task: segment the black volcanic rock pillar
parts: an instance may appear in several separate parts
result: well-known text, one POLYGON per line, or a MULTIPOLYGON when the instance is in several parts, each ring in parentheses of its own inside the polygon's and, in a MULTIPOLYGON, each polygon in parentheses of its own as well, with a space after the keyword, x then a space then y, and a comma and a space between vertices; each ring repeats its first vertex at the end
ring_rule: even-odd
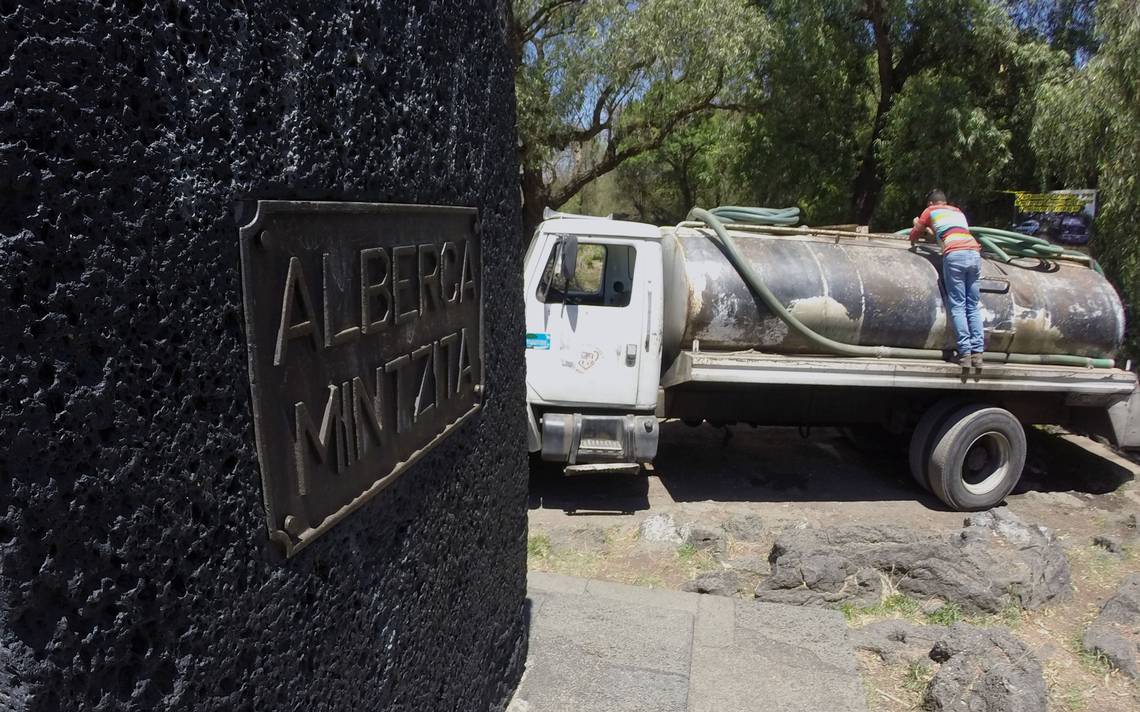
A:
POLYGON ((0 2, 0 708, 6 711, 147 710, 484 710, 500 708, 517 680, 525 653, 525 489, 521 268, 513 77, 504 42, 504 1, 259 1, 0 2), (251 407, 236 205, 262 199, 391 202, 475 207, 482 244, 485 371, 482 409, 365 505, 289 559, 268 538, 251 407))

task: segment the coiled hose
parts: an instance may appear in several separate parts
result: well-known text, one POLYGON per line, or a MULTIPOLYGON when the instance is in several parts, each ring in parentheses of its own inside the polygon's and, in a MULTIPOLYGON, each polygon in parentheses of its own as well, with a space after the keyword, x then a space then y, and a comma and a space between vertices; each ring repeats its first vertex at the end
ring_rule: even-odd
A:
MULTIPOLYGON (((1080 262, 1090 267, 1103 276, 1104 272, 1097 261, 1087 254, 1055 245, 1044 239, 1015 232, 987 227, 970 227, 971 232, 982 246, 985 253, 1002 262, 1009 263, 1015 258, 1053 259, 1080 262)), ((894 233, 900 235, 908 234, 909 230, 903 229, 894 233)))
MULTIPOLYGON (((753 208, 727 207, 710 211, 693 207, 688 216, 688 220, 699 220, 711 228, 730 262, 751 290, 767 307, 791 328, 823 352, 852 357, 901 358, 932 360, 944 360, 942 350, 856 345, 837 341, 816 332, 793 315, 767 287, 757 273, 739 251, 718 216, 729 217, 732 221, 759 224, 776 224, 764 222, 772 212, 783 213, 788 211, 753 208)), ((986 361, 1001 363, 1113 368, 1116 363, 1111 359, 1066 355, 987 353, 983 355, 986 361)))
POLYGON ((779 226, 793 226, 799 223, 801 213, 799 207, 777 208, 729 206, 721 206, 708 211, 721 220, 732 222, 779 226))

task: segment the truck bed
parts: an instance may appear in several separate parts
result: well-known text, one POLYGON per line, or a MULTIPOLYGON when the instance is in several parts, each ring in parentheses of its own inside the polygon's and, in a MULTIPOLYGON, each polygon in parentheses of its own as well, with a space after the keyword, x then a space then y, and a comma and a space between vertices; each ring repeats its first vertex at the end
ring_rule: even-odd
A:
POLYGON ((977 370, 964 371, 960 366, 946 362, 908 359, 835 357, 831 356, 783 355, 746 351, 736 352, 688 351, 681 352, 662 379, 661 386, 667 389, 693 384, 730 384, 826 386, 873 388, 973 391, 1002 391, 1071 394, 1070 404, 1095 405, 1129 395, 1137 389, 1137 374, 1127 370, 1035 365, 987 364, 980 374, 977 370))

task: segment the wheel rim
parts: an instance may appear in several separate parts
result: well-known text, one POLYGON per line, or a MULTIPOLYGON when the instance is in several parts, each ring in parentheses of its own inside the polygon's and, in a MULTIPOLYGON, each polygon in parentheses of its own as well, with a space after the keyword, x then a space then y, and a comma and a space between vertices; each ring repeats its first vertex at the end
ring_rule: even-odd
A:
POLYGON ((988 432, 976 437, 967 450, 961 466, 961 477, 964 488, 973 495, 986 495, 996 489, 1006 478, 1011 465, 1012 445, 1006 436, 999 432, 988 432))

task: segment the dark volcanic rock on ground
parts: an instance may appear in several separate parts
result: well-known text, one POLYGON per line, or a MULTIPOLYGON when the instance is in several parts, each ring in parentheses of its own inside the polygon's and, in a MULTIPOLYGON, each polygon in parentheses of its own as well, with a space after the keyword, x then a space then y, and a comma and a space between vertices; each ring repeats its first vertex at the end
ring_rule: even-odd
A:
POLYGON ((934 644, 945 633, 945 629, 939 626, 929 626, 912 623, 901 619, 889 619, 869 624, 861 628, 851 630, 849 635, 853 646, 857 649, 875 653, 886 663, 893 665, 927 661, 934 644))
POLYGON ((740 588, 739 575, 732 571, 726 570, 706 573, 689 582, 682 587, 683 591, 705 594, 724 596, 733 596, 737 594, 740 588))
POLYGON ((1123 581, 1115 595, 1106 602, 1097 617, 1084 635, 1082 641, 1085 648, 1103 654, 1114 667, 1133 679, 1140 678, 1140 582, 1140 572, 1128 577, 1123 581))
POLYGON ((1047 707, 1047 694, 1041 664, 1028 648, 1002 628, 980 628, 957 622, 939 638, 930 653, 930 658, 941 665, 929 684, 924 696, 924 707, 933 712, 1042 712, 1047 707))
POLYGON ((950 627, 918 625, 905 620, 893 619, 876 622, 850 632, 850 639, 855 648, 875 653, 886 663, 894 665, 935 662, 940 664, 924 694, 924 708, 937 712, 1040 712, 1046 709, 1046 690, 1041 664, 1024 644, 1002 628, 978 628, 961 622, 950 627))
POLYGON ((1123 552, 1122 546, 1120 540, 1114 537, 1104 535, 1100 535, 1093 538, 1093 545, 1102 548, 1110 553, 1119 554, 1123 552))
POLYGON ((716 554, 724 553, 725 548, 725 541, 723 535, 714 530, 698 526, 692 526, 689 530, 686 542, 695 548, 701 550, 716 554))
POLYGON ((756 542, 761 540, 767 531, 762 519, 759 515, 744 513, 746 514, 736 514, 724 522, 721 526, 724 532, 733 540, 744 542, 756 542))
POLYGON ((1025 609, 1036 609, 1070 592, 1069 565, 1055 536, 1046 528, 1024 523, 1004 508, 969 516, 962 530, 949 534, 925 532, 900 526, 848 526, 825 529, 788 530, 779 536, 769 555, 773 573, 761 582, 755 593, 760 600, 799 605, 831 605, 849 602, 870 606, 881 598, 883 578, 889 580, 898 592, 922 598, 935 597, 960 604, 967 613, 997 613, 1011 601, 1025 609))

